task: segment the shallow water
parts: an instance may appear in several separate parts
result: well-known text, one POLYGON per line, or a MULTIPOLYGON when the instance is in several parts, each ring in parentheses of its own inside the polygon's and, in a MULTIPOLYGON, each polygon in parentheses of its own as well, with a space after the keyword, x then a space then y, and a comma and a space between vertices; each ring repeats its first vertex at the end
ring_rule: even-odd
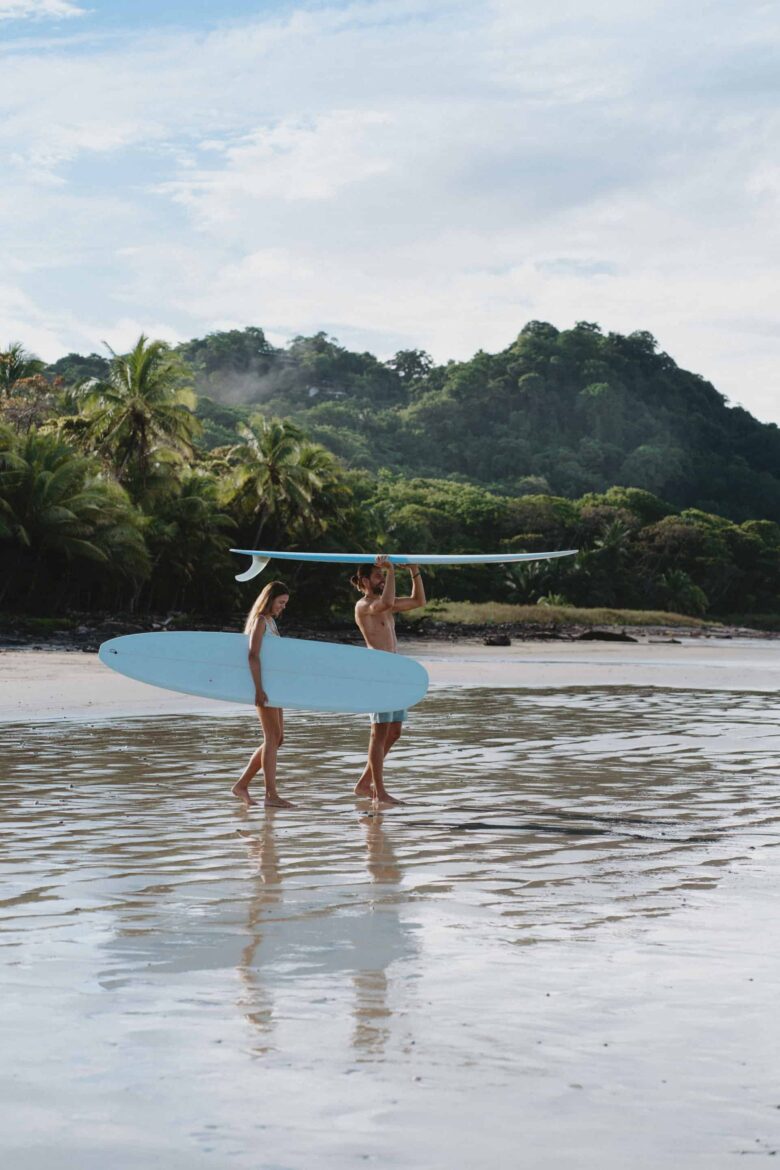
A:
POLYGON ((389 759, 387 785, 409 803, 378 816, 348 795, 363 762, 367 728, 363 718, 288 715, 279 789, 299 805, 292 811, 246 813, 226 794, 256 739, 253 716, 151 718, 2 728, 0 986, 4 1057, 0 1069, 0 1150, 17 1170, 236 1167, 553 1167, 730 1167, 741 1155, 769 1156, 780 1147, 777 1009, 780 715, 771 696, 608 689, 599 691, 463 691, 432 694, 389 759))

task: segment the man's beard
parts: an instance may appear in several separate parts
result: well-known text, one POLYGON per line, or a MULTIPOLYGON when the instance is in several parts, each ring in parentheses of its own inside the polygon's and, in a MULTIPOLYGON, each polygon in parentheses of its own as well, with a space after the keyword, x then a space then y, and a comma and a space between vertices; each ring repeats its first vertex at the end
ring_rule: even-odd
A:
POLYGON ((371 588, 374 596, 377 597, 381 595, 384 587, 384 582, 377 584, 372 584, 371 588))

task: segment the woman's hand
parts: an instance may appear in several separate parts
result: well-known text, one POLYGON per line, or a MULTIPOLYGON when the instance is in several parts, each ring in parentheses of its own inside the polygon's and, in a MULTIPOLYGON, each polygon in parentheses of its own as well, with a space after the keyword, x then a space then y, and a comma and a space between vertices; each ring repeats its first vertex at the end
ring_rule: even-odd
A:
POLYGON ((256 707, 263 707, 268 705, 268 697, 265 691, 261 689, 256 691, 255 702, 256 707))

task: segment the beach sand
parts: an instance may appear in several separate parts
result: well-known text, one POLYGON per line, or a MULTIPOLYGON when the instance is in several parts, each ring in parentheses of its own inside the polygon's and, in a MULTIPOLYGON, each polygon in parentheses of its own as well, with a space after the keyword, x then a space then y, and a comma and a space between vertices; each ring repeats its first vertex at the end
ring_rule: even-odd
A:
MULTIPOLYGON (((436 642, 402 643, 400 652, 418 658, 429 672, 432 686, 511 688, 645 686, 687 690, 780 691, 780 642, 773 640, 684 639, 679 643, 518 642, 506 649, 436 642)), ((160 713, 224 713, 229 705, 167 692, 132 680, 104 668, 95 654, 77 652, 0 650, 0 721, 61 718, 106 717, 115 713, 145 715, 160 713)))
POLYGON ((86 653, 0 653, 1 778, 0 1153, 13 1170, 200 1168, 469 1170, 473 1167, 598 1170, 718 1170, 780 1150, 780 1098, 777 1093, 780 719, 774 643, 680 645, 519 644, 507 649, 419 647, 434 684, 388 761, 388 786, 408 802, 379 816, 349 795, 366 750, 366 718, 289 712, 280 770, 280 790, 297 804, 291 811, 242 810, 228 789, 258 738, 253 710, 167 694, 113 675, 86 653))

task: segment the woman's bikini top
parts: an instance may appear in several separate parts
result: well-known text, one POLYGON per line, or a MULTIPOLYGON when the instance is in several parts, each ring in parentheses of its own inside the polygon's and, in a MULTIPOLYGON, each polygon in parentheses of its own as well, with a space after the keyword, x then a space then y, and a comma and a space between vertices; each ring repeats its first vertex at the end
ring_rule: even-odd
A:
POLYGON ((276 623, 274 618, 269 615, 263 615, 266 625, 266 630, 273 635, 280 636, 276 623))

